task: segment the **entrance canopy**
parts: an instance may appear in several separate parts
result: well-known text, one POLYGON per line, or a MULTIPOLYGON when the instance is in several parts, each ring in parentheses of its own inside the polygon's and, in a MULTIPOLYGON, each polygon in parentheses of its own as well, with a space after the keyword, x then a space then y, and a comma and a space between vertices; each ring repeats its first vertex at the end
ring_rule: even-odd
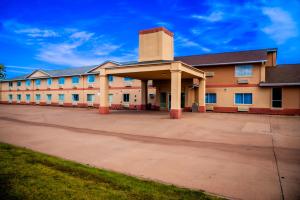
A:
POLYGON ((107 66, 100 69, 100 94, 101 92, 100 101, 100 113, 105 114, 109 113, 108 102, 108 75, 111 75, 123 77, 128 77, 142 80, 142 103, 147 103, 147 80, 170 80, 171 90, 171 107, 170 114, 171 118, 180 118, 181 114, 181 85, 182 79, 198 79, 199 87, 198 91, 199 97, 198 96, 199 103, 202 106, 205 96, 205 73, 202 71, 186 64, 180 61, 150 61, 146 62, 137 62, 137 63, 119 66, 107 66))

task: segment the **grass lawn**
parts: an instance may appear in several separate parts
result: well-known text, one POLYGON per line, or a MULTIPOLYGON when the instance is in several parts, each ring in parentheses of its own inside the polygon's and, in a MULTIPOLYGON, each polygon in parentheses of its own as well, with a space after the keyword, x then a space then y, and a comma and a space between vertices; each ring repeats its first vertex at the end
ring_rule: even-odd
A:
POLYGON ((197 191, 175 187, 171 185, 167 185, 150 181, 141 180, 137 178, 105 170, 100 169, 50 156, 25 149, 2 143, 0 143, 0 199, 10 200, 11 199, 31 199, 44 200, 49 199, 53 200, 60 199, 107 199, 111 200, 132 199, 160 199, 158 200, 167 199, 220 199, 207 194, 201 191, 197 191))

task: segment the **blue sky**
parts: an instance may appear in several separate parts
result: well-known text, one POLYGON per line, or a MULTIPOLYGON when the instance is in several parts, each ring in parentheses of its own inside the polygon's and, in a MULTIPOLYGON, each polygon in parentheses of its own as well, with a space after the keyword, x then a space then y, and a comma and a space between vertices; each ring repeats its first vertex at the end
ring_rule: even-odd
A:
POLYGON ((138 30, 161 26, 165 26, 175 34, 175 55, 187 55, 274 47, 278 47, 278 63, 300 63, 300 1, 296 0, 283 1, 279 0, 230 1, 226 0, 216 1, 212 0, 194 1, 159 0, 143 1, 130 1, 56 0, 25 1, 17 0, 0 0, 0 63, 6 64, 8 77, 22 75, 39 68, 48 69, 56 69, 99 64, 106 60, 127 61, 137 60, 138 52, 138 30))

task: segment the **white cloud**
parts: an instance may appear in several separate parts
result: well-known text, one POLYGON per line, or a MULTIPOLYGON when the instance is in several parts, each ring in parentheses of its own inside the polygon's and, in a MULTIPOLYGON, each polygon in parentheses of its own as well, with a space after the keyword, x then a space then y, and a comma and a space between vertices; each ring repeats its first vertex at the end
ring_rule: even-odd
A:
POLYGON ((70 37, 74 39, 77 39, 88 40, 95 34, 93 33, 92 33, 84 31, 81 31, 73 33, 70 37))
POLYGON ((269 25, 262 28, 262 31, 267 34, 274 40, 275 40, 277 44, 281 44, 283 43, 290 38, 298 36, 298 32, 297 28, 296 23, 289 14, 289 13, 277 7, 266 7, 262 10, 264 15, 268 16, 271 22, 269 25))
POLYGON ((175 40, 175 44, 179 45, 177 46, 186 47, 192 47, 201 49, 204 52, 209 52, 212 50, 208 48, 201 45, 200 44, 185 37, 180 35, 179 35, 177 36, 176 36, 175 40))
POLYGON ((47 38, 48 37, 55 37, 59 36, 59 34, 52 30, 47 29, 31 28, 25 28, 23 29, 19 29, 15 30, 15 33, 21 34, 25 34, 30 37, 36 38, 37 37, 47 38))
POLYGON ((219 11, 215 11, 213 12, 209 15, 207 16, 201 15, 197 15, 195 14, 191 16, 192 18, 206 21, 210 22, 214 22, 221 21, 223 19, 224 13, 219 11))
POLYGON ((96 48, 95 52, 94 50, 95 55, 103 56, 104 55, 108 55, 113 52, 120 48, 122 46, 120 45, 111 44, 107 43, 108 44, 104 44, 96 48))

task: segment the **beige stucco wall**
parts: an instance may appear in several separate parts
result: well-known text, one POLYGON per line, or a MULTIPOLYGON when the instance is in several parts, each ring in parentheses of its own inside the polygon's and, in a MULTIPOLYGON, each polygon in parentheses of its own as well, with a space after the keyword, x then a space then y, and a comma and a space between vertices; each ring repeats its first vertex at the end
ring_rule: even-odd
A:
POLYGON ((283 97, 282 102, 283 108, 296 108, 300 109, 300 88, 294 87, 289 87, 291 88, 286 87, 284 89, 283 87, 282 94, 283 97))

